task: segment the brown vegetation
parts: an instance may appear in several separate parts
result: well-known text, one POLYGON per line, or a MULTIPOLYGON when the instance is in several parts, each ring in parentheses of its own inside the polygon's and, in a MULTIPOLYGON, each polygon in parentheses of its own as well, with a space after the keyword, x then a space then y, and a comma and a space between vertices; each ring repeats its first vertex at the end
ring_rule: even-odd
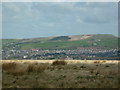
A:
POLYGON ((94 63, 100 63, 100 61, 94 61, 94 63))
MULTIPOLYGON (((8 63, 3 63, 2 66, 2 70, 5 71, 10 74, 15 75, 24 75, 25 73, 36 72, 40 72, 38 73, 45 72, 43 71, 48 68, 47 67, 46 65, 42 65, 42 64, 37 66, 36 62, 35 64, 30 64, 25 66, 23 65, 25 67, 23 67, 20 65, 14 62, 10 62, 8 63)), ((26 64, 26 63, 25 62, 25 64, 26 64)))
POLYGON ((107 61, 103 63, 103 61, 101 61, 97 62, 97 68, 96 65, 96 61, 74 61, 67 61, 63 60, 63 61, 58 60, 57 62, 56 60, 49 63, 41 63, 38 61, 39 62, 26 61, 22 61, 6 62, 8 61, 3 62, 3 84, 2 82, 3 88, 115 88, 119 87, 118 82, 118 62, 116 61, 107 61))
POLYGON ((46 68, 47 70, 47 66, 43 65, 35 66, 31 64, 31 66, 30 64, 27 68, 27 72, 39 72, 39 73, 44 71, 46 68))
POLYGON ((57 61, 53 61, 52 65, 67 65, 67 62, 64 60, 55 60, 57 61))
POLYGON ((3 63, 2 65, 2 69, 5 70, 15 69, 16 67, 16 63, 14 62, 10 62, 8 63, 3 63))

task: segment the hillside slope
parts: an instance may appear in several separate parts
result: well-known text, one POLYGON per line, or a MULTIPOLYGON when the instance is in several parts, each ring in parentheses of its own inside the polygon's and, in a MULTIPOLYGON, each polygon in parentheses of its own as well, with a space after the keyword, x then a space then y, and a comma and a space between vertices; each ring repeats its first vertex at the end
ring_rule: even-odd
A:
POLYGON ((15 44, 20 45, 20 48, 23 49, 31 49, 35 48, 44 49, 60 49, 71 48, 84 47, 95 46, 104 47, 113 48, 118 46, 118 38, 110 34, 98 34, 94 35, 82 35, 66 36, 50 37, 43 38, 39 38, 25 39, 3 39, 2 42, 3 46, 9 45, 13 45, 15 44))

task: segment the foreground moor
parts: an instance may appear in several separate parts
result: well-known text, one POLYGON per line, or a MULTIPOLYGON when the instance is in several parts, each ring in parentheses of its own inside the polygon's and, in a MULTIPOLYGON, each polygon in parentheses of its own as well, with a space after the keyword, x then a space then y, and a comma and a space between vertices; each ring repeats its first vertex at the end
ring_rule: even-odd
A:
POLYGON ((118 61, 116 60, 93 60, 70 60, 39 60, 35 61, 27 60, 7 60, 3 61, 3 83, 2 82, 3 88, 117 88, 119 87, 118 80, 118 61))

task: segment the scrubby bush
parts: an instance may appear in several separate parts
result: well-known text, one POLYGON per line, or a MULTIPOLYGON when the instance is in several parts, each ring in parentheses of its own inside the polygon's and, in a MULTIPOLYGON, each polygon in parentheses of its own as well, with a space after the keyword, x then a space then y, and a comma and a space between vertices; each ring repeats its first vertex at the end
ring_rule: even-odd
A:
POLYGON ((67 65, 67 62, 64 60, 55 60, 57 61, 53 61, 52 65, 67 65))

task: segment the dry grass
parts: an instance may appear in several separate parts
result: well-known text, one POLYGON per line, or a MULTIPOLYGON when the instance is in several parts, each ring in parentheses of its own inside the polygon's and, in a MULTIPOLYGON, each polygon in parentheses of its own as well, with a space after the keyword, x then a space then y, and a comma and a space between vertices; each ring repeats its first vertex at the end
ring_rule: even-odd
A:
POLYGON ((102 63, 106 63, 106 60, 103 60, 102 63))
POLYGON ((30 64, 27 68, 27 72, 39 72, 40 73, 45 71, 46 68, 47 70, 47 66, 43 65, 41 65, 35 66, 31 64, 31 66, 30 64))
POLYGON ((86 61, 80 60, 70 60, 64 61, 65 64, 62 63, 55 60, 45 60, 41 61, 41 60, 36 61, 24 60, 23 61, 19 60, 14 61, 16 60, 11 61, 10 60, 6 61, 3 61, 3 84, 2 82, 3 88, 115 88, 119 87, 118 82, 118 62, 120 62, 116 60, 114 61, 107 61, 106 59, 105 63, 103 60, 98 62, 97 60, 84 60, 86 61), (53 65, 54 62, 57 62, 57 64, 53 65), (66 63, 67 61, 67 65, 66 63), (13 64, 10 64, 11 63, 13 64), (11 67, 12 66, 14 67, 11 67))
POLYGON ((52 65, 67 65, 67 62, 64 60, 55 60, 57 61, 53 61, 52 65))
POLYGON ((12 70, 8 72, 10 74, 16 76, 20 76, 25 74, 26 72, 26 70, 22 69, 14 69, 16 70, 12 70))
POLYGON ((5 71, 6 72, 13 75, 23 75, 27 73, 31 73, 29 72, 33 73, 31 72, 36 72, 40 73, 45 71, 46 68, 47 70, 47 66, 46 65, 42 65, 41 63, 41 65, 37 65, 37 63, 32 63, 34 64, 28 63, 28 62, 23 64, 16 62, 7 62, 9 63, 6 62, 2 64, 2 68, 3 72, 5 71))
POLYGON ((4 70, 8 70, 13 69, 14 70, 15 69, 17 64, 14 62, 10 62, 8 63, 3 63, 2 66, 3 71, 4 70))
POLYGON ((94 63, 100 63, 100 61, 94 61, 94 63))

